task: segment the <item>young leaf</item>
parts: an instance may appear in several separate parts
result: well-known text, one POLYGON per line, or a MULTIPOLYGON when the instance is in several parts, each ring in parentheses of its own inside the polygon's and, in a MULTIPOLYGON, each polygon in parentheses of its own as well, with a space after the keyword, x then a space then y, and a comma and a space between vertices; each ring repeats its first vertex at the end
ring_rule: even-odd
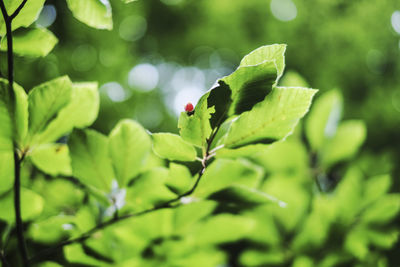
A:
POLYGON ((232 124, 223 143, 228 148, 236 148, 254 143, 269 143, 283 139, 291 133, 298 122, 305 114, 308 110, 312 99, 317 90, 302 88, 290 88, 278 87, 273 89, 271 93, 267 96, 265 100, 255 105, 253 109, 240 115, 232 124))
POLYGON ((38 167, 42 171, 53 176, 64 175, 68 176, 72 175, 71 165, 68 146, 64 144, 47 144, 38 147, 31 152, 30 157, 35 166, 38 167))
POLYGON ((283 73, 285 66, 285 59, 284 55, 286 50, 286 44, 274 44, 272 45, 268 45, 258 48, 250 53, 244 57, 240 63, 239 67, 246 66, 257 65, 265 61, 273 61, 276 63, 278 75, 277 80, 280 78, 283 73))
POLYGON ((153 141, 153 150, 156 154, 162 158, 165 158, 169 160, 184 161, 194 161, 196 158, 196 151, 194 147, 190 144, 186 142, 179 136, 174 134, 168 133, 157 133, 152 135, 153 141))
POLYGON ((109 156, 109 149, 107 137, 93 130, 74 130, 70 137, 68 144, 70 151, 71 163, 73 175, 81 180, 85 184, 96 188, 106 192, 110 192, 112 181, 115 177, 109 156))
POLYGON ((29 132, 31 137, 40 132, 44 130, 49 122, 54 118, 61 109, 69 103, 71 97, 72 87, 71 82, 67 76, 61 77, 42 84, 36 87, 31 90, 28 96, 29 108, 29 132))
POLYGON ((178 123, 178 128, 180 128, 180 134, 182 139, 190 143, 199 147, 205 148, 207 139, 210 137, 212 130, 210 125, 210 121, 211 115, 214 111, 213 107, 208 109, 207 100, 209 93, 206 93, 201 97, 196 106, 193 114, 189 115, 188 113, 184 112, 181 113, 178 123))
POLYGON ((321 158, 321 163, 325 168, 329 168, 334 164, 340 161, 348 159, 354 156, 360 147, 363 143, 366 137, 366 128, 365 124, 361 121, 357 121, 346 121, 340 124, 337 130, 336 134, 324 147, 322 151, 321 158))
POLYGON ((88 83, 74 83, 72 88, 71 99, 67 105, 65 106, 58 112, 57 117, 50 121, 50 122, 46 127, 44 131, 36 135, 33 143, 42 144, 53 142, 64 135, 69 132, 74 128, 83 128, 92 124, 96 118, 98 113, 99 107, 98 85, 95 83, 86 82, 88 83))
MULTIPOLYGON (((13 33, 13 53, 23 56, 36 57, 43 57, 50 53, 53 48, 57 44, 58 40, 50 31, 44 28, 34 28, 32 29, 26 29, 13 33)), ((7 51, 7 36, 1 40, 0 47, 2 51, 7 51)))
POLYGON ((112 160, 118 183, 122 187, 132 178, 140 173, 151 150, 151 139, 142 126, 134 121, 130 120, 123 120, 117 124, 110 134, 109 139, 109 145, 110 155, 112 160))
POLYGON ((339 91, 334 90, 324 94, 319 98, 315 102, 307 118, 305 126, 305 130, 309 144, 314 151, 321 149, 325 141, 335 135, 339 121, 341 116, 342 108, 342 97, 339 91))
POLYGON ((89 26, 94 28, 111 30, 113 27, 111 6, 108 0, 84 0, 86 1, 78 0, 67 0, 68 7, 72 12, 75 18, 89 26))
MULTIPOLYGON (((12 30, 18 29, 20 27, 27 27, 31 25, 38 17, 45 1, 46 0, 28 0, 25 5, 20 12, 15 18, 12 22, 12 30)), ((15 11, 22 1, 18 0, 9 0, 5 2, 8 14, 11 15, 15 11)), ((0 35, 4 37, 5 31, 6 33, 5 24, 2 16, 0 16, 0 35)))

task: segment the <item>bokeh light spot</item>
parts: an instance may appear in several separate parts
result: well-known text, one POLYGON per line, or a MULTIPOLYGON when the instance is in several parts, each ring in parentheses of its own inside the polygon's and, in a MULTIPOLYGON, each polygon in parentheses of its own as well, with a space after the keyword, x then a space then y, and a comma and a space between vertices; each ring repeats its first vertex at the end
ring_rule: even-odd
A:
POLYGON ((272 0, 270 4, 270 8, 272 13, 278 20, 285 21, 290 21, 296 18, 297 14, 297 9, 295 4, 290 0, 272 0))
POLYGON ((56 18, 57 14, 55 7, 52 5, 45 5, 42 10, 37 20, 36 21, 36 25, 40 26, 41 27, 48 27, 53 24, 56 18))
POLYGON ((140 64, 131 69, 128 76, 128 84, 133 88, 144 91, 149 91, 153 89, 157 86, 159 79, 159 73, 156 67, 150 64, 146 63, 142 64, 140 64))
POLYGON ((394 30, 399 34, 400 34, 400 11, 397 10, 393 12, 391 18, 391 23, 394 30))
POLYGON ((105 92, 112 102, 121 102, 127 99, 129 96, 124 89, 119 83, 115 82, 110 82, 105 84, 104 84, 100 87, 100 91, 103 92, 105 92))
POLYGON ((146 19, 140 16, 134 15, 132 16, 126 17, 121 23, 119 27, 119 34, 121 38, 127 41, 135 41, 143 37, 147 29, 147 24, 146 19))

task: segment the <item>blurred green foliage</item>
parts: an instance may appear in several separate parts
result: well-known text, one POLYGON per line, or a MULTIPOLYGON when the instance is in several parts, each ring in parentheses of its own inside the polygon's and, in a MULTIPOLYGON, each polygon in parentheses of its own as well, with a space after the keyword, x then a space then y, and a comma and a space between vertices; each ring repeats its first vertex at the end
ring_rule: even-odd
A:
MULTIPOLYGON (((221 143, 239 139, 244 142, 217 151, 215 161, 210 164, 193 196, 204 200, 126 220, 97 233, 82 244, 66 246, 40 266, 62 266, 73 263, 89 266, 289 266, 297 267, 327 266, 399 266, 399 197, 400 128, 400 12, 400 4, 393 0, 376 1, 266 0, 229 1, 225 0, 160 0, 112 1, 108 8, 97 1, 70 1, 47 0, 39 18, 31 28, 15 30, 16 66, 16 81, 25 88, 33 88, 29 97, 35 102, 35 94, 52 85, 65 93, 65 98, 49 94, 57 104, 51 115, 58 114, 50 129, 37 135, 23 125, 18 126, 19 136, 27 135, 30 143, 47 144, 32 152, 23 170, 22 206, 23 220, 29 220, 26 235, 34 253, 67 238, 76 237, 95 226, 118 209, 122 212, 145 210, 187 191, 193 182, 196 164, 181 162, 195 159, 211 130, 200 126, 212 113, 201 99, 194 116, 181 115, 177 129, 178 115, 188 100, 197 101, 216 79, 232 72, 244 54, 264 44, 288 43, 285 59, 287 67, 278 85, 320 88, 320 92, 309 113, 286 140, 269 145, 261 144, 246 146, 259 138, 244 140, 240 132, 247 130, 273 107, 257 105, 260 113, 235 122, 236 130, 229 131, 232 120, 221 125, 221 143), (83 128, 93 122, 99 104, 100 113, 92 127, 104 134, 89 130, 75 130, 66 145, 52 143, 74 127, 83 128), (140 125, 128 120, 117 123, 126 118, 135 119, 152 132, 180 132, 180 136, 167 133, 151 135, 154 153, 150 151, 150 138, 140 125), (96 83, 73 83, 63 75, 68 75, 74 82, 98 80, 100 100, 95 93, 96 83), (124 190, 111 183, 114 175, 124 190), (123 143, 124 158, 118 153, 123 143), (125 158, 137 165, 126 165, 125 158), (93 27, 110 31, 87 28, 85 23, 93 27), (105 200, 103 192, 110 192, 105 200)), ((13 170, 4 166, 12 159, 12 155, 1 153, 0 168, 7 171, 0 174, 0 219, 1 245, 14 262, 19 262, 15 241, 9 239, 13 218, 12 193, 7 191, 12 185, 6 178, 13 170)), ((264 71, 273 78, 261 81, 270 87, 282 73, 280 66, 270 70, 266 64, 264 71)), ((241 88, 245 86, 236 81, 247 75, 237 72, 222 80, 241 88)), ((33 125, 48 113, 29 106, 33 125)), ((233 99, 231 115, 242 113, 247 108, 233 99)), ((263 138, 285 138, 274 126, 263 138)), ((0 71, 7 74, 6 54, 0 53, 0 71)), ((33 19, 27 16, 18 25, 27 27, 33 19)), ((277 88, 268 97, 280 97, 277 88)), ((284 109, 280 114, 290 116, 292 110, 284 109)), ((5 38, 1 42, 1 51, 6 51, 5 38)), ((297 98, 286 104, 295 105, 297 98)), ((295 118, 288 128, 297 124, 295 118)), ((269 90, 258 97, 262 100, 269 90)), ((214 148, 222 143, 210 144, 214 148)))

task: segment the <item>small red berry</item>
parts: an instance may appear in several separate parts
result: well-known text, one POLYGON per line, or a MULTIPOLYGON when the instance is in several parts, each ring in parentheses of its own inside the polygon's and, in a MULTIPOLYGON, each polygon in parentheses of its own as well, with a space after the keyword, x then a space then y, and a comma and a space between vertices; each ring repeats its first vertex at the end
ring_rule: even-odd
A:
POLYGON ((185 111, 189 113, 192 112, 193 112, 194 108, 193 104, 189 102, 185 105, 185 111))

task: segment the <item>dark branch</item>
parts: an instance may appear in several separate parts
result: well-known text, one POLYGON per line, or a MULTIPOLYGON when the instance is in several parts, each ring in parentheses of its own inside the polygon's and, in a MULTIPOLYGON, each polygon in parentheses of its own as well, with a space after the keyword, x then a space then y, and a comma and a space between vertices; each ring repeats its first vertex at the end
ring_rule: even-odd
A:
MULTIPOLYGON (((20 251, 20 255, 24 266, 29 266, 28 256, 25 242, 23 232, 23 224, 21 214, 21 191, 20 172, 21 162, 23 161, 24 155, 20 158, 18 154, 16 145, 14 145, 14 204, 16 227, 17 236, 18 242, 18 246, 20 251)), ((14 81, 14 73, 13 50, 12 25, 12 21, 18 14, 25 4, 27 0, 23 0, 22 2, 11 16, 8 16, 6 8, 3 0, 0 0, 0 7, 4 20, 6 28, 7 42, 8 76, 9 90, 9 96, 8 101, 10 101, 10 106, 11 108, 10 113, 13 114, 15 113, 15 97, 13 85, 14 81)))
POLYGON ((8 22, 9 18, 9 17, 7 13, 7 11, 5 7, 4 2, 3 0, 0 0, 0 7, 5 23, 8 22))
POLYGON ((24 6, 26 4, 27 0, 23 0, 19 6, 17 8, 9 17, 10 20, 13 20, 19 13, 24 6))
POLYGON ((14 165, 15 169, 14 170, 15 174, 14 187, 14 206, 16 222, 16 229, 18 241, 18 245, 24 266, 29 266, 28 254, 24 237, 23 232, 23 224, 21 214, 21 190, 20 173, 21 163, 24 157, 23 155, 20 159, 17 152, 14 152, 14 165))

